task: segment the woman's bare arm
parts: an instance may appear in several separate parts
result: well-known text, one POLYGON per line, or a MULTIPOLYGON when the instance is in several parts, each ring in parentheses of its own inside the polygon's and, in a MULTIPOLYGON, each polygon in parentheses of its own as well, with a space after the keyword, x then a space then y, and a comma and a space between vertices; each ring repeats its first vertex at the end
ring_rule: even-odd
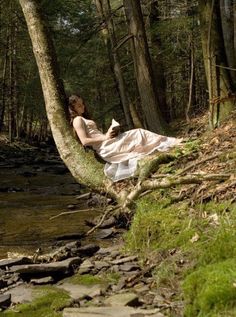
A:
POLYGON ((84 146, 87 146, 95 144, 112 138, 113 137, 111 133, 112 132, 108 130, 108 132, 107 133, 100 136, 94 137, 92 138, 87 136, 85 123, 84 122, 82 118, 83 117, 77 116, 73 121, 73 126, 81 142, 84 146))

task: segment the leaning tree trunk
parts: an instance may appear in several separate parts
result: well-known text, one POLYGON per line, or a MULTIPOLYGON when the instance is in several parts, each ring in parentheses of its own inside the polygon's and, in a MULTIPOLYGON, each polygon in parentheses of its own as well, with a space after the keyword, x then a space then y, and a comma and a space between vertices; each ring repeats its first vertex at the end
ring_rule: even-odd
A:
POLYGON ((142 107, 142 111, 144 115, 147 126, 148 129, 154 132, 164 134, 166 133, 167 128, 161 113, 158 103, 158 97, 157 92, 155 88, 153 72, 150 54, 149 53, 147 41, 142 15, 141 9, 140 2, 136 0, 124 0, 125 11, 128 23, 129 31, 132 36, 133 34, 133 56, 135 67, 136 74, 136 78, 140 96, 142 107))
MULTIPOLYGON (((79 145, 73 134, 73 132, 68 120, 67 121, 66 99, 62 82, 59 77, 58 66, 55 52, 51 38, 43 16, 40 11, 39 5, 37 0, 19 0, 21 6, 26 20, 33 47, 34 53, 39 71, 43 91, 46 107, 47 114, 54 139, 61 157, 69 169, 74 178, 80 183, 85 185, 97 191, 104 191, 106 188, 106 181, 103 172, 103 166, 95 159, 93 154, 87 153, 81 145, 79 145)), ((113 194, 112 189, 109 194, 113 194)))
POLYGON ((201 26, 201 30, 203 54, 209 94, 210 120, 210 124, 212 128, 216 127, 219 124, 220 120, 225 118, 235 107, 235 99, 233 86, 230 77, 226 56, 220 13, 220 1, 208 0, 199 0, 199 9, 201 26))

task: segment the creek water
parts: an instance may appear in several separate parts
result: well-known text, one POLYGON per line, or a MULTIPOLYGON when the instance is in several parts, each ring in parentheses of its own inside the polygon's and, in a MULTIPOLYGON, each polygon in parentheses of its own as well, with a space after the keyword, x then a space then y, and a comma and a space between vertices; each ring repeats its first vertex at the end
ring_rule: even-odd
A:
POLYGON ((93 210, 83 211, 88 208, 86 201, 79 202, 75 197, 84 191, 79 184, 75 182, 69 172, 58 173, 58 170, 52 165, 46 167, 38 165, 34 166, 21 165, 20 167, 5 163, 0 169, 0 259, 10 257, 16 253, 28 255, 32 255, 37 248, 41 247, 44 252, 48 252, 59 236, 74 234, 79 234, 88 230, 84 223, 85 219, 93 219, 98 213, 93 210), (50 218, 68 210, 68 205, 75 204, 75 209, 79 211, 78 213, 64 215, 50 220, 50 218))

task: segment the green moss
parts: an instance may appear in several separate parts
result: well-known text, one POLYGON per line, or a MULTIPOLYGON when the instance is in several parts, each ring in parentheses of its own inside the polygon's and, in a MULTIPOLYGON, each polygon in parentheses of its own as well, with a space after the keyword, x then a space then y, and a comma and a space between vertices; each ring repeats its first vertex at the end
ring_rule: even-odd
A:
POLYGON ((76 274, 68 279, 68 283, 69 282, 73 284, 91 285, 99 284, 101 285, 105 285, 111 283, 117 283, 120 277, 120 274, 118 273, 104 273, 105 274, 97 276, 99 275, 92 276, 94 275, 87 274, 79 275, 81 274, 76 274))
POLYGON ((91 285, 98 284, 104 284, 104 280, 99 276, 95 276, 88 274, 84 274, 82 275, 78 273, 68 279, 69 282, 73 284, 91 285))
POLYGON ((68 294, 64 291, 53 287, 42 287, 44 288, 39 287, 36 291, 38 296, 32 303, 26 304, 21 304, 16 306, 12 309, 9 309, 1 313, 0 312, 0 316, 9 316, 9 317, 13 316, 36 317, 61 317, 62 315, 60 309, 69 302, 70 298, 68 294))
POLYGON ((185 203, 177 204, 173 207, 168 205, 169 200, 164 200, 160 203, 154 196, 151 198, 147 198, 143 199, 138 202, 137 210, 130 229, 125 239, 127 248, 133 251, 139 252, 143 255, 147 254, 148 255, 150 251, 157 250, 155 251, 167 250, 178 246, 185 245, 194 233, 194 229, 189 224, 189 220, 186 216, 187 211, 185 203))
MULTIPOLYGON (((236 278, 236 243, 236 204, 226 201, 221 203, 211 202, 197 206, 193 209, 184 203, 170 204, 168 199, 162 200, 160 194, 153 194, 139 200, 137 206, 137 210, 132 223, 130 229, 125 238, 126 244, 126 248, 134 252, 138 253, 141 258, 145 258, 152 259, 157 265, 154 274, 158 285, 176 289, 185 278, 185 295, 189 302, 188 308, 186 310, 186 316, 210 317, 236 316, 236 306, 234 309, 234 304, 236 304, 236 287, 229 287, 236 278), (222 275, 219 275, 219 284, 222 284, 222 288, 218 285, 217 279, 218 273, 223 270, 222 275), (194 298, 200 295, 195 306, 194 298), (210 285, 211 283, 219 286, 215 287, 210 285), (205 307, 201 313, 202 306, 205 307), (225 291, 225 296, 221 297, 225 291), (206 296, 206 302, 203 301, 206 296), (225 315, 221 312, 225 311, 225 315)), ((177 293, 181 296, 181 288, 177 293)), ((166 195, 163 191, 162 196, 166 195)))
MULTIPOLYGON (((187 305, 185 311, 185 317, 205 317, 222 316, 222 310, 229 313, 236 312, 236 306, 235 308, 236 300, 236 259, 230 259, 225 261, 209 265, 198 270, 189 275, 186 279, 183 286, 185 297, 187 301, 187 305)), ((226 316, 231 316, 227 314, 226 316)))

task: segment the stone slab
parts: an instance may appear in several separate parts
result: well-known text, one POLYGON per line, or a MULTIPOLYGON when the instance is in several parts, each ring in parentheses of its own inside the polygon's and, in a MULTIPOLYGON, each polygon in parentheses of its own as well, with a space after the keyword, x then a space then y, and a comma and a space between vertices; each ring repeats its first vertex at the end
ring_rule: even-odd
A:
POLYGON ((0 269, 3 268, 10 267, 15 265, 26 264, 32 263, 32 260, 26 257, 17 257, 19 258, 9 259, 4 259, 0 260, 0 269))
POLYGON ((11 267, 10 272, 14 272, 22 274, 27 274, 48 273, 59 273, 59 272, 63 273, 67 273, 73 265, 78 265, 81 263, 81 259, 77 257, 73 257, 75 258, 70 258, 63 261, 54 262, 50 263, 35 264, 23 265, 16 265, 11 267))
POLYGON ((148 310, 141 309, 137 309, 130 307, 124 307, 120 306, 122 307, 96 307, 74 308, 68 308, 64 309, 63 313, 63 317, 130 317, 139 315, 139 317, 164 317, 164 315, 160 313, 158 309, 148 310))
POLYGON ((83 298, 88 296, 90 297, 94 297, 95 295, 99 295, 102 293, 102 289, 101 285, 97 284, 90 286, 83 285, 73 284, 66 282, 58 285, 57 286, 58 288, 66 290, 70 294, 71 298, 75 299, 75 300, 83 298))
POLYGON ((133 306, 138 306, 139 302, 139 298, 138 298, 137 294, 133 293, 123 293, 119 294, 116 294, 109 297, 105 299, 104 303, 105 305, 116 306, 130 306, 135 307, 133 306))

